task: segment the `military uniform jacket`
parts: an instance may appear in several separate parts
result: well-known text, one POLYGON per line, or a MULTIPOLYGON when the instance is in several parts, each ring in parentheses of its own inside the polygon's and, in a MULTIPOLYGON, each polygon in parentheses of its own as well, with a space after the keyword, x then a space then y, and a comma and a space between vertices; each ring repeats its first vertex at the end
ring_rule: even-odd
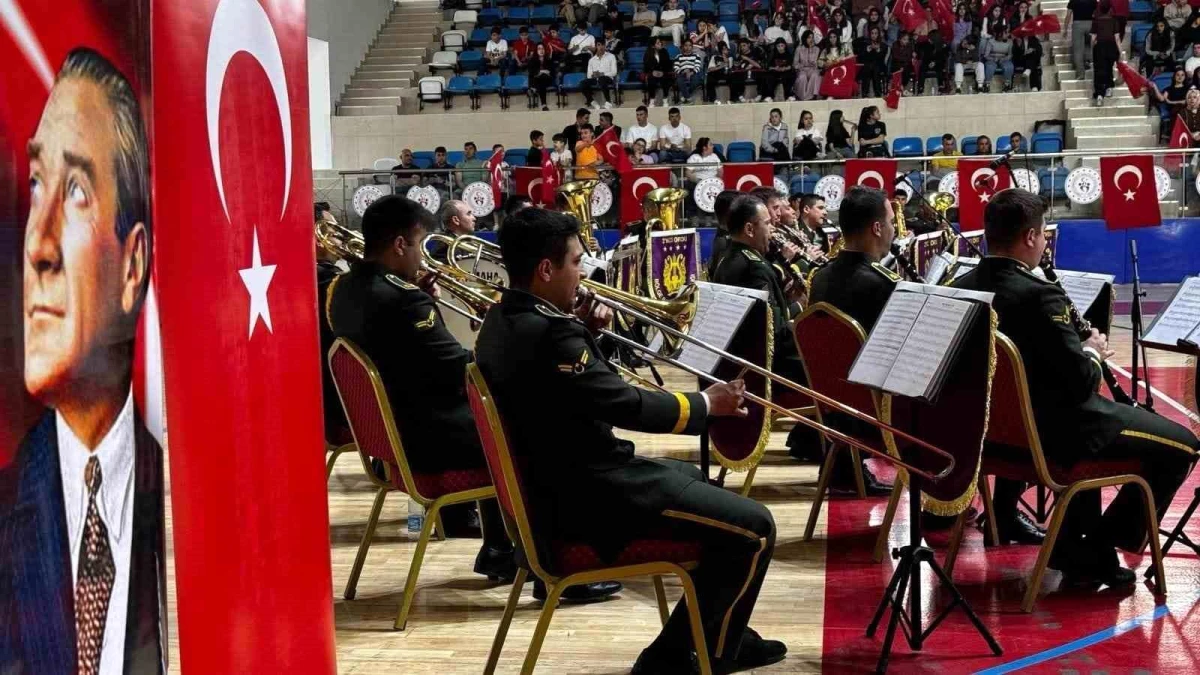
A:
POLYGON ((548 536, 588 542, 609 560, 637 533, 638 516, 657 515, 694 480, 658 462, 635 457, 633 443, 615 437, 613 427, 645 432, 699 434, 708 412, 701 393, 665 393, 639 388, 626 383, 607 363, 587 327, 572 316, 560 312, 538 297, 511 288, 487 314, 476 343, 478 365, 496 400, 509 437, 511 449, 520 464, 526 497, 535 505, 534 531, 540 540, 548 536))
POLYGON ((335 263, 325 261, 317 261, 317 292, 322 382, 323 411, 326 440, 333 441, 336 437, 336 432, 346 427, 344 413, 328 365, 327 354, 336 337, 329 324, 326 309, 326 295, 329 286, 341 272, 335 263))
POLYGON ((814 274, 809 294, 810 303, 826 302, 849 315, 862 326, 865 332, 870 332, 888 300, 899 277, 861 252, 844 250, 814 274))
POLYGON ((795 309, 788 301, 775 271, 757 251, 739 241, 731 240, 727 251, 715 270, 713 282, 768 292, 773 325, 775 362, 796 357, 797 352, 789 323, 795 309))
POLYGON ((426 472, 483 466, 482 451, 465 392, 465 369, 472 355, 448 332, 432 296, 372 263, 363 261, 332 283, 328 299, 328 311, 334 335, 353 341, 373 360, 383 380, 408 458, 415 471, 426 472))
POLYGON ((1102 377, 1099 357, 1085 351, 1069 317, 1067 296, 1060 286, 1035 276, 1018 260, 1000 257, 986 257, 975 269, 954 282, 955 287, 995 293, 993 304, 999 318, 999 330, 1013 341, 1023 359, 1037 427, 1047 454, 1064 463, 1085 458, 1111 442, 1125 426, 1125 411, 1131 409, 1103 397, 1097 392, 1102 377))

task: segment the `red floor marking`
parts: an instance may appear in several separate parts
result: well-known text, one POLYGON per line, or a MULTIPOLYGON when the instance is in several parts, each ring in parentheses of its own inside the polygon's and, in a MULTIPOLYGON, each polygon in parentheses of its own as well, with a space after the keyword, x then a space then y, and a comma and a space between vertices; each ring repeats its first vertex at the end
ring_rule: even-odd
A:
MULTIPOLYGON (((960 589, 1005 650, 1002 657, 994 657, 959 609, 949 616, 915 655, 898 634, 890 664, 890 673, 970 673, 1056 647, 1154 610, 1155 599, 1148 587, 1140 583, 1124 592, 1075 590, 1058 591, 1059 573, 1047 570, 1043 590, 1032 614, 1021 613, 1020 602, 1038 550, 1031 546, 1010 546, 984 550, 981 533, 973 528, 968 530, 953 576, 960 589)), ((824 673, 859 673, 873 671, 882 645, 886 620, 874 638, 865 638, 865 630, 895 566, 890 557, 881 564, 871 563, 871 553, 886 504, 885 499, 836 499, 829 502, 823 659, 824 673)), ((1091 672, 1122 673, 1192 673, 1200 671, 1200 606, 1198 602, 1188 613, 1170 614, 1153 624, 1023 671, 1034 673, 1091 672)), ((1200 564, 1191 550, 1177 544, 1166 559, 1168 590, 1181 594, 1200 588, 1200 564)), ((1153 368, 1154 386, 1183 403, 1183 368, 1153 368)), ((949 599, 926 572, 922 581, 926 625, 949 599)), ((1172 528, 1200 483, 1200 473, 1194 473, 1177 495, 1163 526, 1172 528)), ((900 546, 908 540, 907 500, 902 501, 890 539, 890 546, 900 546)), ((1124 555, 1126 565, 1142 570, 1149 566, 1149 557, 1124 555)), ((1185 423, 1183 416, 1163 403, 1156 408, 1174 421, 1185 423)), ((1191 537, 1200 539, 1200 513, 1186 528, 1191 537)), ((945 548, 945 535, 928 537, 935 549, 945 548)))

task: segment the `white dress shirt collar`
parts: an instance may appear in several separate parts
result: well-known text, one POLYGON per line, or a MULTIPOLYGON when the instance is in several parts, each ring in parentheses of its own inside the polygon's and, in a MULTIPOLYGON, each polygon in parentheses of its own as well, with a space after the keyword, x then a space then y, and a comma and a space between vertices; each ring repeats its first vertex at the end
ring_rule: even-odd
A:
POLYGON ((126 534, 126 519, 122 516, 130 508, 133 497, 134 451, 134 421, 132 392, 130 392, 115 421, 95 449, 91 450, 76 436, 60 413, 56 413, 56 429, 68 533, 80 533, 87 508, 87 493, 84 480, 84 473, 89 458, 94 455, 99 461, 103 478, 97 503, 100 515, 114 542, 120 542, 126 534))

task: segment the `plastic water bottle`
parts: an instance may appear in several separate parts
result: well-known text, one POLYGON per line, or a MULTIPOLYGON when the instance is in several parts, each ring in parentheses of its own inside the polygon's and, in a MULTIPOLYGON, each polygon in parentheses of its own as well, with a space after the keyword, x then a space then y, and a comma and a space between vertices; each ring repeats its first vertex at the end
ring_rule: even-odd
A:
POLYGON ((410 497, 408 500, 408 508, 407 525, 408 537, 414 539, 418 538, 424 524, 425 512, 424 507, 414 499, 410 497))

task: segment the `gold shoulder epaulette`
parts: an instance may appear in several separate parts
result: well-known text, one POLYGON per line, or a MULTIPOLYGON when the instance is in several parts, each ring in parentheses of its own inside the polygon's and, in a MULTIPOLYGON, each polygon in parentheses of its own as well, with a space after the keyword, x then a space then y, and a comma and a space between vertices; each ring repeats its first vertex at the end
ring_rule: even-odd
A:
POLYGON ((902 278, 898 274, 888 269, 878 262, 873 262, 871 265, 872 268, 892 281, 898 281, 902 278))
POLYGON ((410 291, 421 290, 415 285, 407 282, 395 275, 390 273, 385 275, 385 279, 394 285, 404 290, 410 291))
POLYGON ((762 262, 763 260, 759 254, 753 250, 747 249, 743 249, 742 251, 746 258, 752 261, 757 262, 762 262))

